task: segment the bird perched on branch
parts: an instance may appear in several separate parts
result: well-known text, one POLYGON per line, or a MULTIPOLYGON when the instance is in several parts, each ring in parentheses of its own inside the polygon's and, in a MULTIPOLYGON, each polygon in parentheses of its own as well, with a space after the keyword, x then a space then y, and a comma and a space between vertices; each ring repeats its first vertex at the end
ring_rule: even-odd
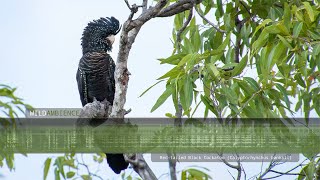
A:
MULTIPOLYGON (((93 102, 94 98, 100 101, 107 100, 112 106, 115 92, 115 82, 114 78, 115 64, 109 53, 112 49, 112 45, 115 39, 115 35, 119 32, 121 28, 117 19, 113 17, 109 18, 102 18, 90 22, 84 30, 81 43, 82 47, 83 55, 80 60, 78 70, 76 76, 82 107, 89 103, 93 102)), ((123 170, 127 168, 128 164, 125 160, 123 154, 107 154, 107 161, 111 169, 118 174, 123 170)))

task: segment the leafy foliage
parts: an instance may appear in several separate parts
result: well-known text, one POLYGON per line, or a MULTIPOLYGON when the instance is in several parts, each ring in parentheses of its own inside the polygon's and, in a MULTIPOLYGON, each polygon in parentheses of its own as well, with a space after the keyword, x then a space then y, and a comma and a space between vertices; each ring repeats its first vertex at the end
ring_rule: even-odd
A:
MULTIPOLYGON (((31 110, 32 108, 33 107, 23 102, 23 99, 20 98, 15 95, 15 92, 17 88, 13 88, 7 85, 0 84, 0 110, 3 115, 0 114, 0 129, 2 128, 6 128, 10 127, 15 128, 17 123, 16 121, 18 118, 18 111, 24 114, 25 113, 25 109, 31 110)), ((5 163, 10 170, 14 169, 14 154, 0 150, 0 167, 3 167, 5 160, 5 163)), ((2 146, 7 142, 4 142, 0 141, 0 146, 2 146)))
POLYGON ((319 86, 320 74, 320 44, 319 1, 253 0, 244 1, 240 0, 218 1, 204 0, 201 4, 196 6, 195 9, 199 16, 194 15, 189 23, 188 19, 190 11, 178 14, 174 17, 174 26, 172 38, 174 49, 171 57, 158 59, 161 64, 171 64, 173 68, 157 80, 166 80, 166 89, 156 102, 151 111, 155 110, 171 96, 177 112, 180 102, 185 116, 192 117, 199 104, 203 104, 206 109, 203 116, 208 117, 210 111, 216 117, 281 117, 294 116, 295 112, 302 111, 304 117, 309 118, 312 111, 320 115, 320 90, 319 86))
POLYGON ((6 116, 1 116, 1 113, 0 116, 0 125, 4 127, 15 127, 16 125, 16 120, 19 116, 18 115, 18 111, 24 114, 26 109, 30 110, 34 109, 30 105, 23 102, 23 99, 20 98, 15 95, 15 92, 17 88, 13 88, 9 86, 1 84, 0 85, 0 111, 6 116))
POLYGON ((208 176, 209 169, 202 167, 194 166, 190 166, 192 167, 188 167, 182 170, 181 175, 181 180, 209 180, 213 178, 209 175, 208 176))
MULTIPOLYGON (((170 57, 159 59, 160 63, 172 65, 172 69, 157 80, 166 81, 166 88, 153 107, 151 111, 156 111, 170 96, 175 106, 175 111, 180 112, 179 104, 181 104, 184 117, 193 117, 200 104, 205 106, 204 117, 232 118, 236 117, 255 118, 271 118, 295 116, 297 112, 302 112, 303 116, 307 121, 310 116, 320 115, 320 5, 318 0, 311 1, 303 0, 288 1, 284 0, 234 0, 218 1, 204 0, 200 4, 188 11, 175 15, 174 26, 172 33, 173 51, 170 57), (192 18, 188 17, 193 12, 192 18)), ((309 163, 302 168, 298 179, 314 179, 319 177, 319 160, 311 158, 309 163)), ((165 113, 169 117, 174 118, 173 113, 165 113)), ((183 179, 189 174, 184 170, 183 179)))
MULTIPOLYGON (((56 180, 65 179, 78 179, 89 180, 98 178, 99 179, 103 179, 99 175, 91 171, 91 169, 83 159, 83 156, 76 156, 75 153, 67 153, 63 156, 59 156, 55 158, 53 165, 55 178, 56 180), (83 171, 87 171, 87 173, 83 174, 83 171)), ((50 157, 48 158, 47 158, 44 164, 44 174, 43 179, 45 180, 46 179, 51 166, 51 164, 52 158, 50 157)), ((101 164, 106 157, 105 153, 98 153, 100 154, 93 155, 93 161, 97 163, 101 164)))

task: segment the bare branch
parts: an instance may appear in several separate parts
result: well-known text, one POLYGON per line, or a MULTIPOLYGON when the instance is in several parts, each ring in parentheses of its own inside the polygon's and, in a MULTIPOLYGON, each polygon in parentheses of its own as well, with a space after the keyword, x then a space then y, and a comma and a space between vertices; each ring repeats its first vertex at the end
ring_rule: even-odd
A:
POLYGON ((198 4, 202 2, 202 0, 181 0, 167 7, 162 9, 157 16, 158 17, 167 17, 172 16, 179 13, 183 12, 190 9, 191 8, 196 4, 198 4))
MULTIPOLYGON (((178 30, 177 35, 177 46, 178 52, 180 52, 181 40, 181 35, 182 33, 186 28, 190 22, 193 16, 193 3, 189 10, 189 15, 187 19, 184 23, 182 27, 178 30)), ((181 126, 182 124, 181 120, 182 114, 182 106, 179 97, 178 102, 178 108, 175 114, 176 117, 174 121, 175 126, 181 126)), ((171 180, 175 180, 177 179, 176 174, 176 159, 169 158, 169 164, 170 174, 171 180)), ((168 155, 169 157, 176 154, 170 153, 168 153, 168 155)))
POLYGON ((143 5, 142 3, 143 9, 143 13, 147 10, 148 2, 148 0, 143 0, 143 5))
POLYGON ((263 179, 263 178, 266 174, 270 172, 271 169, 272 171, 272 167, 273 169, 276 165, 277 167, 277 163, 273 161, 271 161, 268 167, 257 179, 263 179))
MULTIPOLYGON (((281 172, 273 170, 272 169, 272 168, 268 170, 268 172, 265 171, 264 176, 269 172, 271 172, 279 174, 279 175, 267 178, 262 178, 265 180, 269 179, 273 179, 286 175, 298 175, 305 176, 304 174, 296 173, 290 173, 294 170, 298 168, 303 166, 303 163, 308 159, 305 159, 305 160, 301 162, 301 163, 289 170, 285 172, 281 172)), ((263 175, 259 176, 262 177, 262 176, 263 175)))
POLYGON ((130 5, 128 1, 129 0, 124 0, 127 6, 130 10, 131 12, 128 19, 132 20, 133 17, 136 12, 138 12, 138 8, 140 7, 144 7, 144 5, 137 6, 139 5, 133 4, 131 7, 130 5))
MULTIPOLYGON (((237 161, 237 165, 233 165, 231 164, 223 158, 220 158, 222 162, 228 166, 229 167, 234 169, 238 171, 237 180, 240 180, 241 178, 242 168, 240 163, 240 159, 238 158, 237 161)), ((222 157, 222 153, 218 153, 219 156, 222 157)), ((237 153, 237 157, 240 157, 238 155, 237 153)))
POLYGON ((124 0, 128 8, 131 10, 131 7, 128 1, 129 0, 124 0))
POLYGON ((155 180, 157 180, 157 178, 151 169, 146 162, 142 154, 134 154, 128 155, 128 154, 124 156, 127 162, 128 162, 132 165, 134 170, 139 174, 142 179, 155 180))
POLYGON ((198 8, 196 6, 195 8, 199 16, 203 19, 214 28, 219 32, 224 33, 226 33, 226 31, 221 29, 216 25, 209 20, 201 13, 200 13, 198 8))
POLYGON ((157 4, 153 7, 151 7, 148 9, 143 13, 136 19, 132 21, 129 21, 127 27, 122 29, 128 32, 134 28, 139 27, 140 27, 146 22, 155 17, 168 2, 168 0, 159 0, 157 4))
POLYGON ((272 170, 269 171, 275 173, 282 175, 302 175, 304 174, 296 173, 282 172, 277 171, 273 170, 272 170))
POLYGON ((179 29, 176 36, 177 36, 177 46, 178 52, 180 51, 181 41, 182 41, 181 39, 181 35, 182 33, 186 28, 190 22, 193 16, 193 7, 192 5, 189 11, 189 15, 187 19, 184 23, 182 27, 180 28, 182 29, 179 29))
POLYGON ((79 162, 78 158, 75 159, 77 163, 77 170, 78 168, 77 172, 78 174, 79 166, 79 165, 84 166, 86 169, 89 176, 91 176, 101 179, 99 180, 103 180, 103 178, 96 174, 91 172, 87 164, 84 163, 83 154, 81 154, 81 158, 82 162, 79 162))
POLYGON ((234 50, 235 48, 235 63, 239 63, 240 59, 240 52, 241 42, 240 33, 243 25, 239 19, 237 15, 235 18, 235 21, 236 27, 238 34, 236 37, 236 44, 234 50))
POLYGON ((244 177, 245 180, 247 179, 246 171, 244 169, 242 164, 240 163, 242 171, 243 171, 244 177))
MULTIPOLYGON (((192 2, 187 20, 186 20, 181 28, 181 29, 178 30, 177 35, 177 47, 179 53, 182 39, 181 41, 181 35, 182 33, 186 28, 190 22, 193 16, 193 2, 192 2)), ((174 121, 175 126, 181 126, 182 124, 181 120, 182 114, 182 106, 179 97, 178 102, 178 108, 176 111, 175 115, 176 117, 174 121)), ((169 158, 169 164, 170 174, 171 180, 175 180, 177 179, 176 174, 176 159, 169 158)), ((176 154, 171 153, 168 153, 168 157, 170 157, 176 154)), ((175 4, 177 4, 176 2, 175 4)))
POLYGON ((169 157, 168 160, 169 164, 170 176, 171 178, 169 179, 173 180, 177 180, 176 171, 176 159, 169 158, 174 155, 175 157, 175 154, 173 153, 167 153, 168 157, 169 157))

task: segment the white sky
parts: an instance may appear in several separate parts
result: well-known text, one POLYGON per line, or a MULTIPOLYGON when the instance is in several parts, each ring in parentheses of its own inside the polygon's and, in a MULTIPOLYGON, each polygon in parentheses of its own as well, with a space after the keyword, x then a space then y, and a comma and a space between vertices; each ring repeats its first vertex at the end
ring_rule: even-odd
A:
MULTIPOLYGON (((81 108, 75 76, 79 60, 82 55, 80 40, 84 28, 89 21, 102 17, 113 16, 123 23, 129 15, 129 11, 125 4, 122 0, 67 0, 2 0, 0 7, 0 20, 1 24, 0 35, 0 83, 18 87, 17 95, 24 98, 26 102, 38 108, 47 108, 51 107, 62 108, 81 108)), ((131 72, 126 107, 132 109, 130 117, 163 117, 166 112, 173 113, 173 107, 169 101, 152 114, 150 112, 151 108, 164 89, 164 84, 159 85, 141 98, 137 98, 143 91, 151 85, 171 67, 160 65, 156 58, 167 57, 171 54, 172 44, 170 40, 173 22, 173 18, 159 18, 149 22, 143 26, 134 44, 129 57, 129 71, 131 72)), ((43 164, 46 157, 55 155, 47 155, 30 155, 26 158, 20 155, 16 156, 16 168, 15 172, 9 172, 7 168, 0 169, 0 174, 5 175, 4 180, 20 179, 31 180, 42 179, 43 173, 43 164)), ((212 170, 212 176, 216 179, 232 179, 223 163, 196 163, 212 170)), ((167 163, 148 163, 158 176, 168 171, 167 163)), ((260 171, 260 164, 254 163, 247 163, 248 171, 256 172, 260 171)), ((102 170, 106 170, 103 177, 110 177, 112 172, 104 162, 102 170)), ((118 47, 118 38, 113 48, 112 57, 116 59, 118 47)), ((179 170, 194 163, 183 163, 178 166, 179 170)), ((48 179, 53 179, 53 171, 50 171, 48 179)), ((287 163, 290 168, 294 165, 287 163)), ((141 1, 136 0, 137 4, 141 1)))

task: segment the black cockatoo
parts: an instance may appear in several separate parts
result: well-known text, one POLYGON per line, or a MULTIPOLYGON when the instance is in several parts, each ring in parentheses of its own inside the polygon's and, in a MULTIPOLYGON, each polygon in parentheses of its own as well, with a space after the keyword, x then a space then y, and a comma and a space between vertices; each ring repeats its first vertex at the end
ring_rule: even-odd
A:
MULTIPOLYGON (((82 38, 82 47, 83 55, 80 60, 78 70, 76 76, 82 106, 92 102, 95 97, 98 101, 104 101, 105 99, 112 104, 114 99, 115 89, 115 82, 114 78, 115 64, 108 52, 112 50, 112 45, 115 39, 115 35, 119 32, 121 28, 117 19, 113 17, 109 18, 101 18, 92 22, 90 22, 84 30, 82 38)), ((127 168, 128 164, 125 160, 123 154, 107 154, 107 161, 111 169, 118 174, 123 170, 127 168)))

